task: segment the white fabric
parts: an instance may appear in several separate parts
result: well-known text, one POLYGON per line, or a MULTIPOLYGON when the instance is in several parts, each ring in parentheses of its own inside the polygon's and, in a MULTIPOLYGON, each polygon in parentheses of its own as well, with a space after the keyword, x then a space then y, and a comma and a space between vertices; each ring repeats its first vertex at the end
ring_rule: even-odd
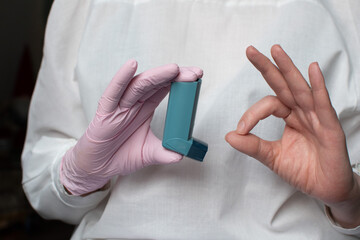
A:
MULTIPOLYGON (((324 72, 330 95, 347 135, 348 147, 352 163, 360 160, 360 107, 360 64, 359 19, 360 3, 355 0, 112 0, 55 0, 47 26, 43 60, 31 106, 28 132, 22 160, 24 173, 23 178, 24 189, 33 207, 46 218, 57 219, 79 225, 72 239, 296 239, 325 239, 329 240, 356 239, 360 234, 360 228, 344 229, 330 222, 326 216, 322 204, 294 189, 257 161, 234 150, 224 140, 225 133, 234 129, 243 112, 254 103, 272 92, 260 75, 245 58, 245 49, 250 43, 269 56, 270 46, 278 42, 287 51, 303 74, 307 77, 307 66, 317 60, 324 72), (118 178, 109 190, 92 194, 86 197, 68 196, 58 181, 59 161, 66 150, 75 144, 77 139, 82 135, 95 112, 98 100, 117 69, 130 57, 139 61, 139 72, 149 68, 173 62, 183 66, 195 65, 204 69, 204 76, 193 135, 209 144, 209 150, 203 164, 186 158, 178 164, 148 167, 129 176, 118 178)), ((270 118, 261 122, 253 132, 267 139, 280 139, 284 124, 280 119, 270 118)), ((157 110, 152 124, 153 131, 161 138, 167 104, 165 99, 157 110)))

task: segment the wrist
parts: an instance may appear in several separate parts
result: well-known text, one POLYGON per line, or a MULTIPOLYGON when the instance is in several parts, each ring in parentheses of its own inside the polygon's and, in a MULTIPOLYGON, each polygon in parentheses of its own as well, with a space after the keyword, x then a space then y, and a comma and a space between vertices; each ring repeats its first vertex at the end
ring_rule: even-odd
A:
POLYGON ((354 173, 353 172, 354 178, 354 185, 352 193, 350 195, 349 199, 339 203, 327 204, 329 216, 339 225, 344 228, 354 228, 360 225, 360 176, 354 173))
MULTIPOLYGON (((109 180, 103 187, 94 191, 80 195, 81 197, 85 197, 93 193, 101 191, 105 191, 105 190, 109 189, 111 181, 109 180)), ((66 187, 65 185, 62 185, 67 194, 72 195, 73 195, 66 187)))
POLYGON ((76 166, 75 162, 72 157, 71 159, 72 153, 70 149, 65 155, 62 160, 60 164, 60 169, 59 173, 60 177, 60 181, 63 186, 65 191, 70 195, 81 196, 86 196, 97 191, 106 190, 109 182, 110 182, 110 178, 105 178, 101 175, 99 176, 94 174, 90 174, 80 168, 76 166))

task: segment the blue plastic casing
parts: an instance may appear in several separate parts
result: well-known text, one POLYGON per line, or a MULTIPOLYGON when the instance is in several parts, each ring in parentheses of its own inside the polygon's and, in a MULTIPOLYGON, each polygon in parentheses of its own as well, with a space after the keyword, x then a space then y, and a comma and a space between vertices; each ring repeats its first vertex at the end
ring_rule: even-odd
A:
POLYGON ((172 82, 168 104, 162 146, 168 149, 179 153, 195 160, 202 161, 208 149, 208 145, 202 141, 192 138, 192 134, 198 99, 201 83, 201 78, 194 82, 172 82))

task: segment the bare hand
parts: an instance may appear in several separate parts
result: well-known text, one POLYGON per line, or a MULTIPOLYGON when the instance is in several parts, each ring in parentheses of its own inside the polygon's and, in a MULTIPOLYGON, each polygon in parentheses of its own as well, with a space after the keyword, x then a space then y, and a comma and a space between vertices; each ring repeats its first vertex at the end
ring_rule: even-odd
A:
POLYGON ((360 195, 359 180, 352 171, 347 151, 345 136, 335 111, 331 104, 322 73, 317 63, 312 63, 309 67, 309 76, 311 88, 307 83, 299 71, 288 56, 279 45, 274 45, 271 50, 272 56, 276 63, 277 67, 266 57, 253 47, 247 48, 247 57, 251 62, 261 73, 269 85, 275 92, 277 96, 268 96, 263 98, 246 111, 240 120, 236 130, 227 134, 226 139, 234 148, 260 161, 293 186, 305 193, 322 201, 330 207, 336 220, 340 222, 346 227, 351 227, 360 224, 360 195), (267 141, 249 133, 259 121, 271 115, 282 118, 286 124, 282 138, 276 141, 267 141))

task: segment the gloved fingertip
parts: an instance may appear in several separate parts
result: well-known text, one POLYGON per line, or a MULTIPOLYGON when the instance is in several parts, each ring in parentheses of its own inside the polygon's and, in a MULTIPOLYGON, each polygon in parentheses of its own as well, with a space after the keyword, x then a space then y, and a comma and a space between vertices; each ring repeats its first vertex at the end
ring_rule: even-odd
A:
POLYGON ((167 64, 150 70, 141 74, 142 76, 142 78, 152 79, 152 82, 155 82, 159 84, 164 84, 168 83, 174 79, 178 76, 180 71, 180 67, 176 64, 174 63, 170 63, 172 64, 167 64))
POLYGON ((198 79, 198 78, 197 74, 190 70, 189 70, 185 72, 184 73, 184 78, 189 81, 194 81, 198 79))
POLYGON ((169 71, 175 75, 176 77, 180 72, 180 68, 177 64, 173 63, 171 64, 166 65, 169 67, 169 71))
POLYGON ((203 70, 197 67, 191 67, 188 69, 196 74, 198 79, 203 77, 203 70))
POLYGON ((130 59, 124 64, 127 65, 133 68, 136 68, 138 64, 136 60, 134 59, 130 59))
POLYGON ((179 162, 183 159, 183 155, 176 153, 174 153, 173 156, 173 158, 171 162, 169 163, 175 163, 179 162))
POLYGON ((155 68, 154 70, 156 69, 157 71, 161 70, 159 71, 166 71, 173 74, 178 74, 180 70, 180 66, 179 68, 178 64, 174 63, 168 63, 170 64, 163 65, 159 67, 155 68))
POLYGON ((185 68, 180 68, 180 74, 178 76, 175 80, 175 82, 189 82, 196 81, 198 78, 197 74, 190 70, 191 69, 185 68))
POLYGON ((163 164, 169 164, 176 163, 182 160, 183 158, 183 156, 181 154, 168 150, 164 148, 163 147, 163 152, 159 158, 158 161, 163 164))
POLYGON ((202 78, 203 76, 203 70, 201 69, 200 68, 199 72, 196 73, 198 77, 198 78, 202 78))

